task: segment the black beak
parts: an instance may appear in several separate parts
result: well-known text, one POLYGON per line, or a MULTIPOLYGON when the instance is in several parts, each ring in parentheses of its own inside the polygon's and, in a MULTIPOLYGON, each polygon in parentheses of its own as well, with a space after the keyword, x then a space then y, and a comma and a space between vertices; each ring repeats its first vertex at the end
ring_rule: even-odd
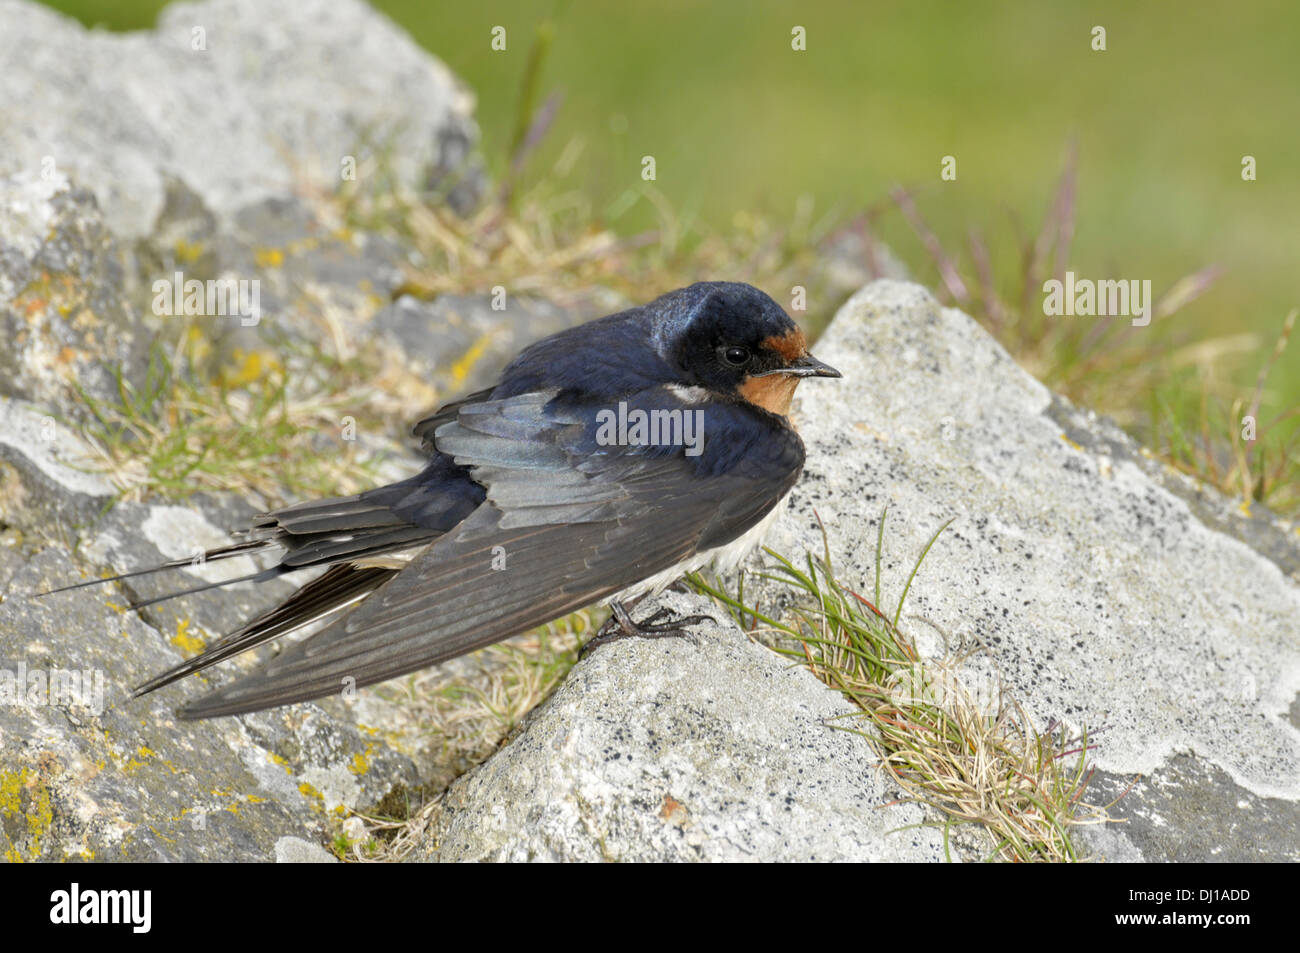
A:
POLYGON ((838 370, 818 360, 810 354, 806 353, 783 367, 759 376, 767 376, 771 374, 785 374, 798 377, 814 377, 839 378, 843 376, 838 370))

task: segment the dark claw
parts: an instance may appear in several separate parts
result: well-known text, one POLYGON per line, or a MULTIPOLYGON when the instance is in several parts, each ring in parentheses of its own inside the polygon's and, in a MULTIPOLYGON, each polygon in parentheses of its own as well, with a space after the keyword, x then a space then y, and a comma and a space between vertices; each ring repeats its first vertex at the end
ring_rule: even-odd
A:
POLYGON ((717 622, 711 615, 695 615, 677 618, 658 624, 657 620, 673 616, 669 608, 661 608, 640 622, 633 622, 624 607, 617 603, 611 603, 612 615, 602 626, 595 636, 583 646, 580 657, 584 657, 597 646, 630 637, 647 638, 681 637, 695 642, 695 637, 684 628, 704 621, 717 622))

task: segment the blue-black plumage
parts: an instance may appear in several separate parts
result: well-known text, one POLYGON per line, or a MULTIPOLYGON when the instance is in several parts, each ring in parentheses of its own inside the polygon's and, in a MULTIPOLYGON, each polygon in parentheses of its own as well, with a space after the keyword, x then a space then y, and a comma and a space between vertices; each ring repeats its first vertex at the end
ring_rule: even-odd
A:
POLYGON ((669 293, 652 302, 555 334, 524 349, 504 370, 497 384, 443 407, 414 427, 430 462, 417 476, 351 497, 305 502, 258 517, 237 544, 208 554, 212 558, 281 549, 280 561, 258 579, 314 565, 329 568, 283 603, 137 689, 141 695, 322 618, 333 620, 250 675, 183 706, 181 717, 196 718, 242 713, 327 695, 423 668, 522 632, 594 602, 610 600, 617 626, 641 634, 668 628, 632 624, 624 606, 704 564, 733 565, 753 546, 802 471, 805 450, 787 415, 795 387, 805 376, 838 377, 839 373, 809 355, 803 334, 780 306, 762 291, 742 283, 702 282, 669 293))

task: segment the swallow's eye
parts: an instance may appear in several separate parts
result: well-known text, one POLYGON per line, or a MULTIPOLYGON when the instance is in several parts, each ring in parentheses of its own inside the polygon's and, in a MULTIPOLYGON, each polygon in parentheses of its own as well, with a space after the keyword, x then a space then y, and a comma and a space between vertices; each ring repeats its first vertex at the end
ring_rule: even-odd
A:
POLYGON ((726 363, 734 367, 739 367, 747 363, 750 357, 750 353, 747 348, 739 346, 734 346, 725 348, 723 354, 723 358, 726 363))

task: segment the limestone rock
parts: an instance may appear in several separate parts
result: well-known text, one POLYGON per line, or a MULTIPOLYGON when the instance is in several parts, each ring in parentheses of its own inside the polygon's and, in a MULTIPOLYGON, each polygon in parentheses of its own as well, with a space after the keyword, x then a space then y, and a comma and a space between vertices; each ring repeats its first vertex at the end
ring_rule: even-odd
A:
POLYGON ((146 366, 148 333, 129 304, 124 282, 124 249, 106 227, 95 199, 87 190, 74 188, 62 174, 44 175, 36 168, 0 178, 0 341, 0 394, 40 403, 67 416, 88 419, 82 403, 68 399, 76 386, 100 401, 117 395, 113 366, 119 368, 127 382, 141 379, 146 366))
MULTIPOLYGON (((1277 521, 1229 516, 1237 507, 1148 459, 1117 427, 1074 409, 1021 369, 987 333, 959 310, 942 308, 919 286, 884 280, 865 287, 844 306, 815 349, 819 357, 843 371, 844 380, 800 388, 794 412, 809 455, 806 471, 766 543, 786 555, 823 550, 814 510, 828 528, 832 557, 843 581, 871 586, 880 513, 888 504, 881 592, 892 607, 926 541, 947 519, 955 519, 927 555, 907 598, 902 624, 915 634, 945 633, 950 643, 988 647, 970 664, 973 683, 1007 683, 1041 729, 1054 719, 1091 729, 1096 766, 1121 782, 1098 785, 1097 801, 1105 804, 1141 772, 1149 781, 1126 795, 1115 816, 1150 814, 1144 805, 1156 797, 1169 825, 1156 840, 1133 834, 1148 859, 1300 859, 1300 843, 1276 837, 1300 823, 1300 723, 1294 713, 1300 680, 1300 586, 1284 567, 1296 565, 1296 537, 1277 521), (1249 805, 1268 802, 1268 824, 1249 805)), ((784 598, 778 587, 755 583, 753 593, 775 606, 784 598)))
POLYGON ((390 154, 398 180, 418 189, 439 181, 465 204, 481 186, 482 173, 466 163, 478 133, 472 119, 473 97, 446 68, 379 13, 357 0, 318 0, 284 5, 245 0, 216 0, 168 5, 153 31, 122 34, 91 30, 38 4, 7 0, 0 4, 0 60, 11 65, 0 76, 0 101, 6 102, 6 122, 0 130, 0 161, 7 170, 40 171, 47 163, 96 193, 112 231, 125 239, 149 236, 165 205, 169 179, 183 182, 216 217, 231 221, 240 210, 268 199, 290 197, 308 188, 336 188, 349 155, 360 161, 380 151, 390 154))
MULTIPOLYGON (((448 796, 441 826, 419 859, 541 861, 766 861, 937 860, 943 857, 942 832, 934 828, 906 829, 925 820, 919 806, 892 803, 896 793, 884 780, 864 737, 831 726, 852 708, 807 672, 743 636, 734 626, 703 623, 693 628, 696 639, 626 640, 600 647, 580 663, 553 697, 531 715, 519 736, 483 765, 454 784, 448 796)), ((684 614, 713 611, 703 599, 669 593, 658 603, 684 614)))

